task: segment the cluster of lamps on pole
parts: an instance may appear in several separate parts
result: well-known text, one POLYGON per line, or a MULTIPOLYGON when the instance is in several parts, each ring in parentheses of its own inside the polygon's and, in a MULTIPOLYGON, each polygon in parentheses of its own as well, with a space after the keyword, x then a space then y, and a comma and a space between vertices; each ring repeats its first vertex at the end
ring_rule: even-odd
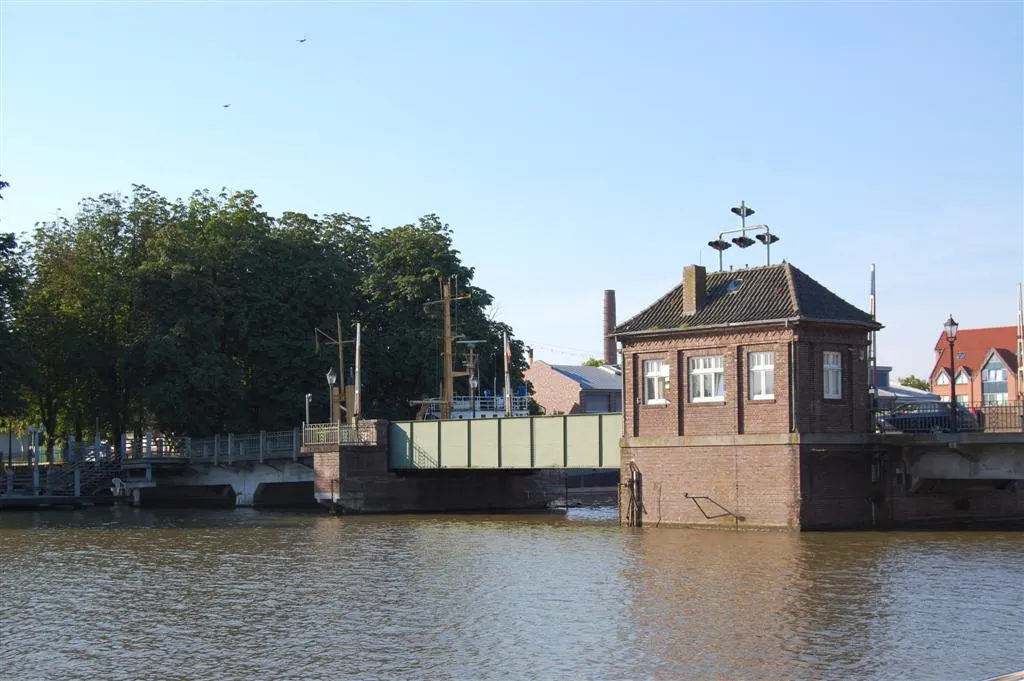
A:
POLYGON ((732 208, 731 212, 740 217, 742 226, 738 229, 728 230, 721 232, 716 240, 710 241, 708 245, 719 252, 719 271, 723 270, 722 253, 730 247, 734 244, 741 249, 747 248, 757 242, 747 235, 747 231, 758 232, 754 238, 766 246, 766 265, 770 265, 770 248, 771 244, 779 241, 779 237, 771 232, 767 224, 746 225, 746 218, 754 214, 754 210, 741 201, 740 205, 732 208), (731 239, 731 243, 723 238, 726 234, 740 234, 731 239))

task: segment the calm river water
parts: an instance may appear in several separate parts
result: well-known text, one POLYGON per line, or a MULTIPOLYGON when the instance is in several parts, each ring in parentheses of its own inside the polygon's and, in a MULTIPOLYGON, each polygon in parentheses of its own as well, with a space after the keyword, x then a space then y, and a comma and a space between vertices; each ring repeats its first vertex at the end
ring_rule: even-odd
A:
POLYGON ((568 515, 520 516, 335 517, 249 511, 149 511, 121 507, 72 512, 0 512, 0 678, 7 680, 132 679, 241 681, 383 679, 529 680, 844 679, 978 680, 1024 667, 1024 533, 809 533, 702 531, 619 527, 613 510, 571 510, 568 515))

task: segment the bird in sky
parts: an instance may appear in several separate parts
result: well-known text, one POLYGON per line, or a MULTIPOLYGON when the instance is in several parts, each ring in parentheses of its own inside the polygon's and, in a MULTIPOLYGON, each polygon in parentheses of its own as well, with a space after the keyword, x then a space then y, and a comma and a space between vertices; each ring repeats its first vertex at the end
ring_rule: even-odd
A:
POLYGON ((232 105, 230 103, 226 103, 221 106, 224 108, 228 108, 232 105))
POLYGON ((305 36, 302 38, 297 40, 298 43, 304 43, 307 41, 307 37, 305 36))

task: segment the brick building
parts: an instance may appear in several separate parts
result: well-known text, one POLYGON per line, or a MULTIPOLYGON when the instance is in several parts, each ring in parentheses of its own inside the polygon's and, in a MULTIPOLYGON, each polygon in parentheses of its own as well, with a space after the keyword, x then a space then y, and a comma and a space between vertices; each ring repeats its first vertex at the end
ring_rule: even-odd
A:
POLYGON ((534 391, 533 398, 547 415, 562 414, 619 412, 622 408, 622 373, 620 367, 613 365, 600 366, 552 365, 540 360, 532 361, 524 376, 525 380, 533 386, 534 391))
POLYGON ((612 335, 622 344, 624 380, 624 426, 622 479, 628 491, 621 496, 623 518, 640 513, 642 522, 676 525, 735 524, 754 527, 848 527, 871 524, 873 492, 878 473, 866 436, 870 429, 868 355, 869 331, 881 328, 868 314, 845 301, 793 265, 785 264, 708 273, 700 266, 685 266, 682 282, 637 315, 616 327, 612 335))
POLYGON ((1022 386, 1018 385, 1018 360, 1016 356, 1017 330, 1014 326, 974 329, 960 329, 956 336, 954 348, 954 377, 950 375, 949 345, 944 332, 937 340, 934 347, 936 357, 935 364, 929 378, 932 392, 948 403, 951 394, 950 383, 955 379, 955 392, 957 401, 964 404, 979 405, 999 405, 1019 401, 1022 386))

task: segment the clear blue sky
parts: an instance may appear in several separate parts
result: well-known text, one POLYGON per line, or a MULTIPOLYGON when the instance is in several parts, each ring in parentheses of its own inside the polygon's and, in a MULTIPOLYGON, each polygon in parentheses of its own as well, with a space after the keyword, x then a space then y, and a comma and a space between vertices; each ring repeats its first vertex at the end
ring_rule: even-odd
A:
MULTIPOLYGON (((932 346, 950 312, 964 328, 1015 324, 1015 284, 1024 277, 1024 17, 1021 2, 905 3, 576 3, 20 2, 0 2, 0 173, 11 185, 0 207, 0 229, 22 232, 89 197, 143 183, 173 199, 199 188, 254 189, 270 213, 347 211, 393 227, 434 211, 454 228, 456 248, 496 300, 496 314, 545 361, 571 363, 602 354, 602 291, 616 289, 621 322, 674 287, 687 263, 717 266, 717 254, 705 244, 736 223, 728 209, 744 198, 782 239, 772 250, 866 310, 871 262, 878 266, 879 363, 894 365, 896 374, 926 374, 933 362, 932 346)), ((726 267, 763 263, 761 244, 725 252, 726 267)))

